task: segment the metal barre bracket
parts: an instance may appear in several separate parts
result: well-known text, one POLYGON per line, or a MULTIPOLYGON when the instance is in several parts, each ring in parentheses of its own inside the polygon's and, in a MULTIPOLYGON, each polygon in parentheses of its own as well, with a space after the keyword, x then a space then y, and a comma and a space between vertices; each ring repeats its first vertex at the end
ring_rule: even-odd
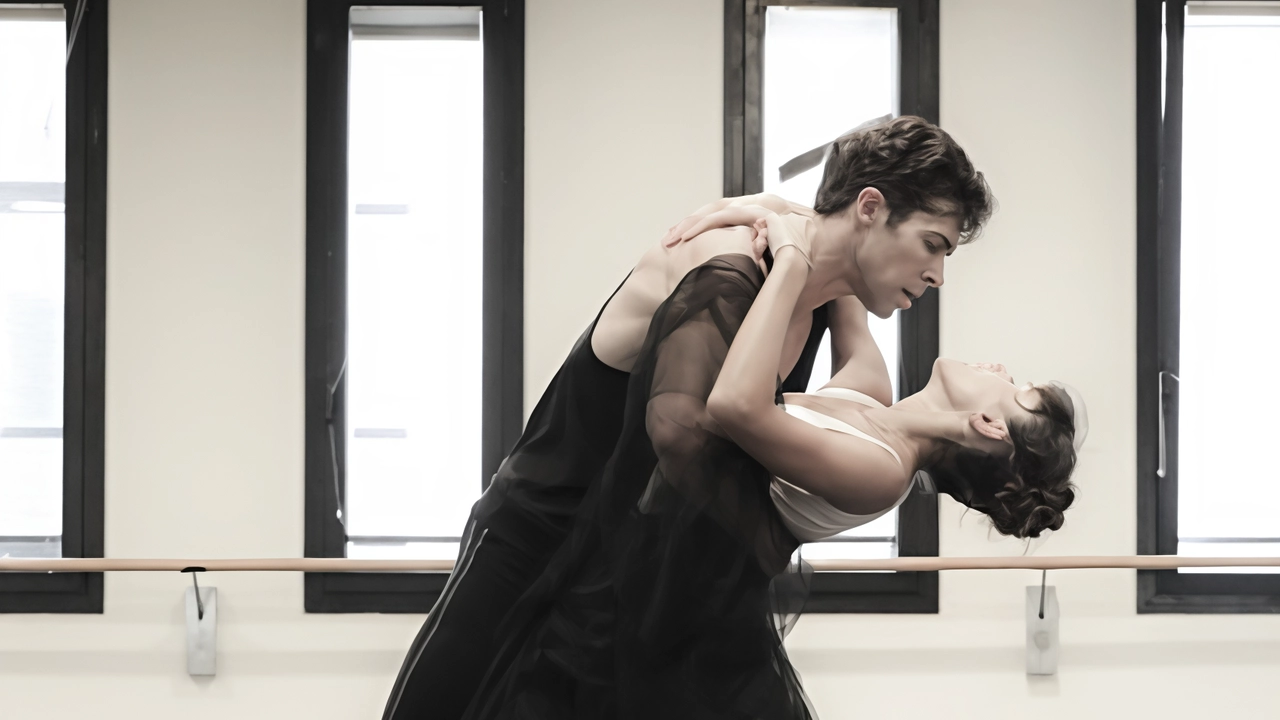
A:
POLYGON ((1055 586, 1046 586, 1047 571, 1043 572, 1041 586, 1026 586, 1026 649, 1026 675, 1056 675, 1059 653, 1059 622, 1060 613, 1055 586))
POLYGON ((192 676, 216 676, 217 588, 208 586, 202 588, 198 585, 197 574, 206 570, 202 567, 187 567, 180 572, 192 574, 193 586, 185 590, 185 608, 188 674, 192 676))

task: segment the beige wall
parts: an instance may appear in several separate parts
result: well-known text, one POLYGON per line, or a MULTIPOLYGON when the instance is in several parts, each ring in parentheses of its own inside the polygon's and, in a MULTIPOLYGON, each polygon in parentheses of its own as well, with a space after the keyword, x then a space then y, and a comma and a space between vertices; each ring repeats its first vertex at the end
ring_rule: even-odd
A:
MULTIPOLYGON (((107 443, 107 552, 114 557, 302 555, 305 1, 301 0, 113 0, 110 36, 107 443)), ((942 0, 942 121, 987 173, 1003 206, 986 237, 951 260, 943 301, 943 354, 1005 362, 1021 377, 1067 379, 1087 393, 1094 427, 1077 476, 1084 490, 1065 530, 1033 550, 1045 554, 1134 552, 1134 236, 1133 9, 1123 0, 942 0)), ((530 407, 572 342, 642 249, 685 212, 720 192, 722 0, 529 0, 527 48, 526 402, 530 407)), ((1063 651, 1058 677, 1031 681, 1023 673, 1022 587, 1039 579, 1031 572, 945 573, 938 616, 809 616, 787 642, 822 717, 1112 717, 1146 710, 1168 718, 1199 718, 1233 704, 1233 717, 1280 717, 1270 683, 1280 669, 1280 618, 1134 616, 1134 573, 1073 571, 1051 576, 1061 598, 1063 651)), ((300 575, 222 574, 208 580, 220 589, 219 676, 195 681, 184 671, 183 576, 108 574, 103 616, 0 616, 0 718, 376 718, 420 616, 305 615, 300 575)), ((942 517, 943 554, 1018 554, 1023 546, 989 537, 980 518, 961 515, 948 500, 942 517)))
POLYGON ((568 350, 637 259, 671 225, 722 191, 723 3, 716 0, 654 0, 642 3, 619 0, 528 0, 526 60, 526 411, 531 410, 568 350))

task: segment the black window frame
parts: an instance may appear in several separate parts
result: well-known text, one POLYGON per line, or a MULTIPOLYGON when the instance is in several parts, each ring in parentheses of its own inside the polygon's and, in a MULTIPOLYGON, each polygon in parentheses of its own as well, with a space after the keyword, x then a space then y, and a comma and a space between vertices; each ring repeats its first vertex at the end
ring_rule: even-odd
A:
MULTIPOLYGON (((104 543, 105 293, 106 271, 107 36, 108 0, 63 1, 68 38, 70 42, 77 4, 83 9, 66 69, 65 279, 63 428, 62 558, 103 558, 104 543)), ((72 613, 99 614, 103 612, 103 573, 0 573, 0 613, 72 613)), ((5 3, 40 7, 37 2, 5 3)))
MULTIPOLYGON (((1178 547, 1178 398, 1176 378, 1179 368, 1183 44, 1186 0, 1136 0, 1137 324, 1136 346, 1138 553, 1145 555, 1176 555, 1178 547), (1161 401, 1165 418, 1165 477, 1159 477, 1161 401), (1166 60, 1162 66, 1162 38, 1167 26, 1166 60)), ((1138 570, 1137 613, 1236 614, 1280 612, 1280 574, 1180 573, 1175 570, 1138 570)), ((1241 5, 1238 0, 1223 5, 1241 5)))
MULTIPOLYGON (((937 124, 939 120, 939 0, 725 0, 724 191, 728 197, 763 191, 762 91, 764 15, 767 6, 864 7, 897 9, 900 53, 900 112, 904 115, 917 115, 937 124)), ((814 572, 811 595, 803 610, 814 613, 938 613, 938 572, 855 573, 814 572)), ((903 397, 921 390, 929 379, 939 346, 939 294, 935 288, 917 300, 910 310, 899 313, 899 388, 903 397)), ((912 493, 899 509, 897 545, 900 557, 937 556, 939 543, 937 494, 912 493)))
MULTIPOLYGON (((425 7, 478 7, 482 8, 484 161, 483 170, 483 328, 482 471, 476 486, 482 490, 520 434, 523 419, 523 247, 524 0, 489 0, 473 3, 426 0, 380 0, 372 4, 340 0, 309 0, 307 22, 307 77, 305 441, 305 557, 344 557, 347 537, 337 517, 338 493, 345 495, 345 473, 334 473, 345 465, 346 248, 347 169, 350 8, 357 5, 425 7), (328 417, 331 411, 335 450, 331 450, 328 417)), ((383 613, 424 613, 429 611, 447 581, 448 572, 416 573, 305 573, 304 610, 310 613, 378 612, 383 613)))

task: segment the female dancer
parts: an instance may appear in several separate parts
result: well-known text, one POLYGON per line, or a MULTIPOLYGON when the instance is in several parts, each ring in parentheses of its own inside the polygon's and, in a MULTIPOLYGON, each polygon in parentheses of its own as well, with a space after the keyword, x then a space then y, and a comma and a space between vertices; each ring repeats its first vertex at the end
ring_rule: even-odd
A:
MULTIPOLYGON (((1062 383, 1016 386, 1002 365, 970 365, 939 358, 926 388, 888 408, 854 390, 830 386, 813 395, 787 394, 781 404, 775 403, 773 374, 768 365, 779 353, 778 335, 811 270, 804 256, 806 220, 773 215, 756 223, 761 233, 785 234, 779 244, 789 258, 774 265, 777 276, 768 282, 733 343, 707 405, 708 414, 733 441, 785 482, 775 483, 774 498, 784 518, 816 520, 860 524, 866 516, 882 514, 902 501, 918 470, 927 470, 943 491, 961 495, 967 506, 979 505, 1002 534, 1036 538, 1043 529, 1058 529, 1074 496, 1069 481, 1077 451, 1087 431, 1083 403, 1078 393, 1062 383)), ((802 541, 812 539, 816 529, 788 524, 802 541)))

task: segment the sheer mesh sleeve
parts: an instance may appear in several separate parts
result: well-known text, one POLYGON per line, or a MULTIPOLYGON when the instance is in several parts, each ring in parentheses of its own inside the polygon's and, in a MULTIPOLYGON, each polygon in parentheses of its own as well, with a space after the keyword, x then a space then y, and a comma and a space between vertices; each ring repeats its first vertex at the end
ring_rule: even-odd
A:
POLYGON ((537 583, 515 607, 502 628, 509 643, 471 709, 477 718, 810 718, 809 704, 782 647, 784 610, 790 612, 803 597, 807 576, 788 562, 798 544, 782 525, 769 497, 769 472, 721 435, 705 404, 731 344, 764 280, 748 256, 722 255, 690 272, 656 313, 631 376, 621 440, 580 508, 574 530, 537 583))

